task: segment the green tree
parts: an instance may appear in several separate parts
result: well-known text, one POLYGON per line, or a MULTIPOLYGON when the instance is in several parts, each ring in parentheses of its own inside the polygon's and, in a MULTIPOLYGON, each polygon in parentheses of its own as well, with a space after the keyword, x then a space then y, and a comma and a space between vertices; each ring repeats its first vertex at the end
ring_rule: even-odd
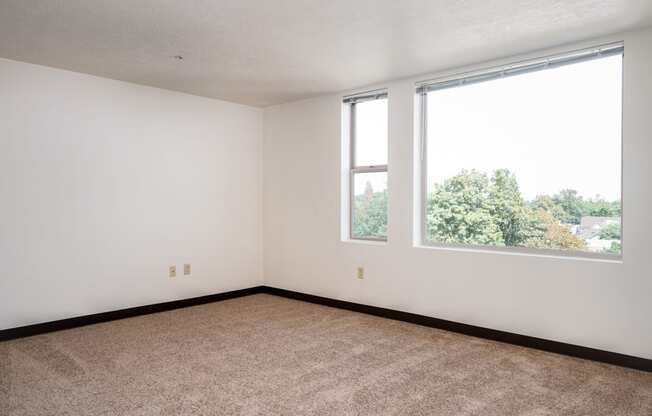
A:
POLYGON ((505 245, 498 218, 494 217, 495 209, 490 202, 490 184, 486 174, 474 171, 465 171, 436 185, 428 200, 427 215, 427 226, 428 238, 432 241, 463 244, 492 245, 505 245))
POLYGON ((580 250, 585 249, 586 245, 582 239, 573 234, 568 226, 563 224, 549 212, 542 209, 535 212, 537 225, 542 233, 538 236, 527 241, 526 246, 531 248, 568 249, 580 250))
POLYGON ((380 192, 374 192, 371 183, 367 181, 364 193, 355 197, 353 203, 353 236, 360 237, 383 238, 387 236, 387 190, 380 192))
POLYGON ((577 191, 572 189, 564 189, 553 197, 553 201, 563 210, 564 214, 563 218, 559 218, 561 222, 575 224, 579 224, 583 215, 584 202, 581 196, 579 196, 577 191))
POLYGON ((612 242, 610 247, 603 250, 604 253, 613 254, 621 254, 622 248, 622 246, 620 242, 612 242))
POLYGON ((586 216, 611 217, 619 217, 621 214, 621 205, 619 201, 608 202, 598 196, 594 198, 583 201, 582 214, 586 216))
POLYGON ((531 211, 528 209, 520 191, 516 177, 506 169, 499 169, 494 172, 489 189, 488 202, 491 208, 491 214, 495 219, 502 233, 505 246, 520 246, 537 234, 537 226, 531 211))
POLYGON ((559 205, 553 197, 546 195, 538 195, 530 204, 530 208, 535 211, 542 210, 550 213, 554 217, 558 220, 563 222, 567 219, 567 215, 563 208, 559 205))
POLYGON ((519 246, 538 248, 571 249, 585 249, 585 241, 574 235, 569 226, 564 224, 580 220, 582 214, 580 207, 582 200, 574 190, 565 190, 554 196, 540 196, 530 203, 526 202, 521 193, 516 176, 504 168, 494 171, 490 179, 486 174, 476 171, 465 171, 436 185, 428 200, 427 211, 427 231, 429 240, 465 244, 519 246))
POLYGON ((565 189, 552 197, 545 195, 537 196, 530 205, 535 210, 542 209, 548 212, 563 223, 579 224, 583 216, 610 217, 619 217, 621 214, 621 205, 619 200, 609 202, 598 196, 594 198, 585 200, 579 196, 576 190, 570 189, 565 189))
POLYGON ((612 223, 608 224, 601 229, 599 233, 599 238, 606 240, 621 240, 621 228, 619 223, 612 223))

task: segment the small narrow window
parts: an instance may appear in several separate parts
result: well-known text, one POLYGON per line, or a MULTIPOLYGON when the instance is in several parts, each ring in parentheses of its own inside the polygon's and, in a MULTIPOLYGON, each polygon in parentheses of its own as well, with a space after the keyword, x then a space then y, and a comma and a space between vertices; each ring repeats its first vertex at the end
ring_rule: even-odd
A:
POLYGON ((387 228, 388 218, 387 214, 388 196, 387 182, 388 148, 388 100, 386 91, 344 98, 344 104, 348 107, 349 161, 349 238, 353 239, 386 241, 387 237, 387 228))

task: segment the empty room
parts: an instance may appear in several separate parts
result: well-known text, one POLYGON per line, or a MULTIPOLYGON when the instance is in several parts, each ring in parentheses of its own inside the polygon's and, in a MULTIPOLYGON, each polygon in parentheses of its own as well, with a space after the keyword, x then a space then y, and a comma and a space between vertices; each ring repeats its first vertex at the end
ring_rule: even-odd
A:
POLYGON ((652 416, 652 1, 641 0, 0 0, 0 416, 224 415, 425 416, 652 416))

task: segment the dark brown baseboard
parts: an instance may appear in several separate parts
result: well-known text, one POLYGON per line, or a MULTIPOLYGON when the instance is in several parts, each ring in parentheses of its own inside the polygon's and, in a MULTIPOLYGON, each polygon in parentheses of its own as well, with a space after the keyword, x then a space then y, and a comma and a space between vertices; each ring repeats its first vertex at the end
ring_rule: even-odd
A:
POLYGON ((449 331, 471 336, 545 351, 635 369, 652 373, 652 360, 618 353, 523 335, 440 319, 432 317, 367 305, 350 302, 265 286, 262 292, 274 295, 372 315, 449 331))
POLYGON ((454 332, 462 334, 565 355, 625 367, 652 373, 652 360, 618 353, 497 330, 395 310, 361 304, 265 286, 258 286, 240 290, 125 309, 83 316, 9 329, 0 330, 0 341, 8 340, 93 324, 209 303, 245 296, 262 293, 343 309, 454 332))
POLYGON ((8 329, 0 330, 0 341, 8 340, 36 335, 61 330, 121 319, 193 306, 215 302, 260 293, 263 291, 263 286, 254 287, 215 294, 142 306, 88 315, 8 329))

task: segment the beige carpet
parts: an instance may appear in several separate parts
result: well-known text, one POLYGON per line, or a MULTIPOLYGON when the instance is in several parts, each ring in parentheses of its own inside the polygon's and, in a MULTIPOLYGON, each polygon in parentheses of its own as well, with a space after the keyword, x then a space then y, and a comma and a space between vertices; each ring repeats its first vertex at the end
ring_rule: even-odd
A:
POLYGON ((0 415, 423 415, 526 415, 531 416, 554 415, 652 415, 652 374, 507 345, 385 319, 261 294, 227 301, 0 343, 0 415))

